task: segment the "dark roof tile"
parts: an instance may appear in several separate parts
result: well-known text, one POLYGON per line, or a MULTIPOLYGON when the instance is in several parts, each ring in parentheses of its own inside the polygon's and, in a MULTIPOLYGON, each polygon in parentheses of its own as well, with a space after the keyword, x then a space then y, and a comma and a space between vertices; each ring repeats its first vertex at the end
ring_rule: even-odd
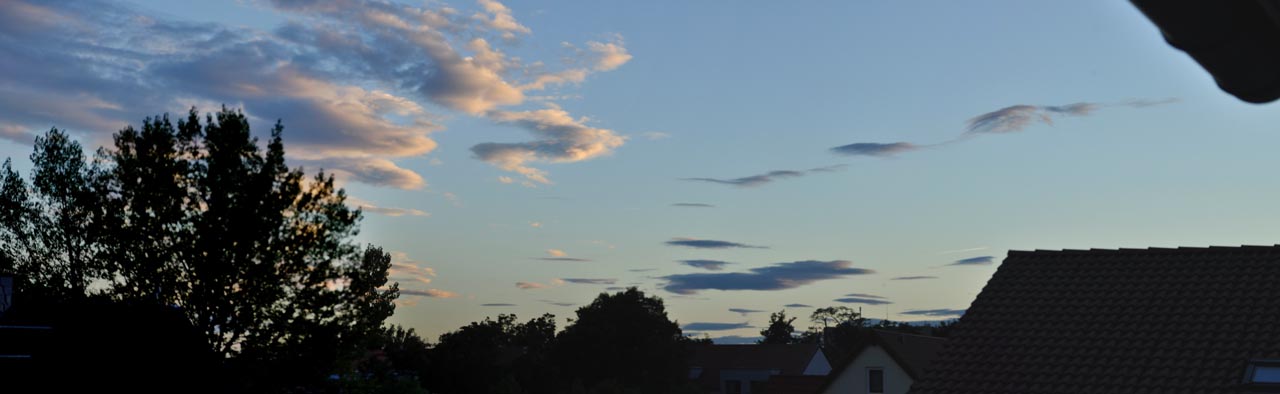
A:
POLYGON ((1012 251, 959 322, 946 346, 910 392, 917 394, 1008 393, 1246 393, 1248 388, 1240 382, 1250 359, 1280 359, 1280 246, 1244 246, 1236 247, 1012 251))

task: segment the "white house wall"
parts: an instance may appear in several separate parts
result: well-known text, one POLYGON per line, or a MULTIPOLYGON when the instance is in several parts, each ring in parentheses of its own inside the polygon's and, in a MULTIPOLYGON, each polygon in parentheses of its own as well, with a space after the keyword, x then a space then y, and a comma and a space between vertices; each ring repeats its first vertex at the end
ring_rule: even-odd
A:
POLYGON ((912 381, 908 374, 893 359, 881 346, 867 346, 848 367, 842 370, 833 372, 839 374, 832 383, 825 389, 824 394, 868 394, 867 369, 872 368, 882 368, 884 372, 884 394, 905 394, 910 388, 912 381))

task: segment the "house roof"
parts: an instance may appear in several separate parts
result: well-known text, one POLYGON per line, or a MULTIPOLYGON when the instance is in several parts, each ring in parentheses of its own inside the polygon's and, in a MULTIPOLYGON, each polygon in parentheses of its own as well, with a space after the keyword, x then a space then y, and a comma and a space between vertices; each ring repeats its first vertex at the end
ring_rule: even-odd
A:
POLYGON ((689 365, 698 373, 690 377, 708 390, 719 390, 720 374, 721 370, 776 370, 781 375, 801 375, 820 348, 816 344, 755 344, 751 345, 705 345, 695 346, 689 365))
POLYGON ((911 389, 911 394, 957 393, 1244 393, 1252 389, 1242 383, 1250 360, 1280 358, 1280 246, 1247 246, 1198 248, 1036 251, 1012 251, 961 319, 933 365, 911 389))
POLYGON ((819 388, 813 392, 820 392, 835 381, 846 369, 850 367, 861 353, 871 346, 880 346, 913 379, 919 379, 925 369, 929 367, 947 340, 946 338, 910 334, 879 330, 874 330, 870 342, 848 356, 829 374, 819 388))
POLYGON ((785 375, 801 375, 819 348, 817 344, 753 344, 751 345, 710 345, 696 346, 690 361, 690 366, 706 369, 735 369, 778 370, 785 375))
POLYGON ((876 344, 882 346, 891 357, 914 379, 920 378, 924 370, 929 367, 939 351, 948 340, 944 338, 876 330, 875 335, 876 344))

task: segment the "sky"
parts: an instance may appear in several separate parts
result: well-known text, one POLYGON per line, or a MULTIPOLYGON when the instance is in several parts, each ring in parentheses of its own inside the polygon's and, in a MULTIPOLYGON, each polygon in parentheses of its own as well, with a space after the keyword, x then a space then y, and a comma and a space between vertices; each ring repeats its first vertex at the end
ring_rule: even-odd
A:
POLYGON ((956 318, 969 305, 1010 250, 1274 244, 1280 237, 1277 183, 1280 112, 1274 105, 1247 105, 1218 90, 1208 73, 1163 41, 1156 28, 1127 2, 891 1, 738 2, 636 1, 510 1, 248 0, 218 2, 2 0, 0 6, 0 153, 25 171, 34 136, 56 125, 91 147, 109 144, 111 133, 159 113, 182 114, 193 105, 206 113, 223 105, 243 109, 260 135, 281 118, 290 165, 333 172, 365 214, 358 240, 392 250, 401 295, 392 323, 410 326, 429 339, 487 316, 513 312, 523 320, 548 312, 563 320, 599 293, 633 286, 664 299, 670 316, 690 333, 733 341, 758 336, 772 312, 786 310, 802 327, 814 307, 849 306, 873 318, 914 321, 956 318))

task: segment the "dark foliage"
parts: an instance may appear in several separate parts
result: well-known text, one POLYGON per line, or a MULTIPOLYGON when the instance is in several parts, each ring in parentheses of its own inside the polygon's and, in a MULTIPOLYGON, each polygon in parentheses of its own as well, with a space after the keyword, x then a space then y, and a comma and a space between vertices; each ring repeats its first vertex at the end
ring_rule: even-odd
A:
POLYGON ((631 388, 644 393, 669 393, 687 384, 689 343, 677 324, 668 319, 663 301, 657 297, 651 297, 633 287, 614 294, 601 293, 592 303, 576 310, 577 317, 558 337, 559 345, 556 352, 556 358, 564 373, 583 387, 593 387, 603 384, 631 388))
POLYGON ((20 275, 23 298, 75 304, 92 296, 130 304, 175 305, 202 336, 207 347, 225 361, 234 378, 225 382, 236 390, 263 392, 308 390, 327 385, 329 375, 347 373, 393 310, 398 286, 386 284, 390 256, 373 246, 363 251, 353 241, 361 214, 345 205, 346 194, 334 186, 334 178, 321 172, 308 180, 302 171, 286 166, 281 123, 276 124, 264 145, 252 136, 247 118, 240 112, 224 109, 201 119, 194 108, 175 126, 166 116, 146 119, 139 130, 129 126, 115 134, 112 149, 100 149, 93 159, 86 158, 79 144, 57 128, 36 139, 31 159, 34 165, 29 184, 6 163, 0 170, 0 269, 20 275))
POLYGON ((770 321, 768 326, 760 332, 762 336, 758 343, 763 344, 785 344, 796 343, 798 340, 794 334, 795 329, 792 323, 797 319, 794 317, 788 318, 785 313, 785 310, 770 314, 770 321))

